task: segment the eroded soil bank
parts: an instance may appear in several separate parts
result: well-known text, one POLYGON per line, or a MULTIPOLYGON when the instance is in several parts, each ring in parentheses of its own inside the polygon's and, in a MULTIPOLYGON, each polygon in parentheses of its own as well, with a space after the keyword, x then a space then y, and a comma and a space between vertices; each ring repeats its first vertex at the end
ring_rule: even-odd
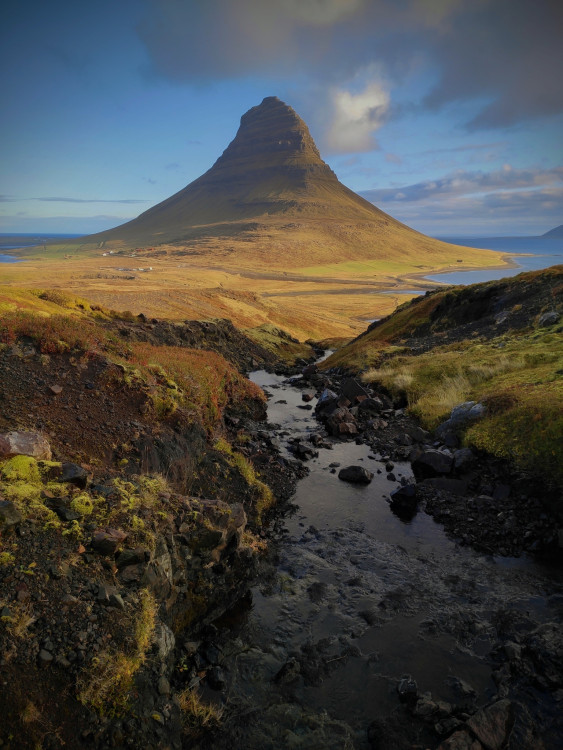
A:
POLYGON ((203 637, 218 680, 206 687, 206 697, 226 706, 220 732, 204 742, 205 747, 398 749, 405 748, 558 748, 563 738, 561 714, 563 641, 560 628, 563 600, 561 571, 555 560, 508 556, 523 551, 526 528, 530 545, 547 548, 554 521, 543 508, 542 497, 532 497, 517 486, 534 512, 520 526, 512 514, 507 528, 508 496, 517 497, 504 468, 478 457, 472 473, 450 479, 453 485, 438 479, 423 481, 419 489, 418 512, 398 515, 391 510, 390 495, 397 488, 414 482, 409 454, 433 440, 400 411, 382 399, 378 415, 354 412, 358 435, 330 436, 314 416, 318 395, 328 383, 338 395, 343 386, 337 377, 289 380, 259 370, 251 378, 267 391, 270 429, 254 438, 280 447, 283 457, 300 456, 309 474, 299 481, 292 503, 272 526, 273 551, 259 581, 239 604, 208 628, 203 637), (351 484, 338 479, 339 470, 352 464, 374 474, 370 484, 351 484), (490 509, 498 503, 498 517, 480 516, 470 497, 489 497, 490 509), (445 528, 424 511, 425 507, 444 520, 454 518, 445 528), (463 479, 470 489, 465 496, 454 490, 463 479))

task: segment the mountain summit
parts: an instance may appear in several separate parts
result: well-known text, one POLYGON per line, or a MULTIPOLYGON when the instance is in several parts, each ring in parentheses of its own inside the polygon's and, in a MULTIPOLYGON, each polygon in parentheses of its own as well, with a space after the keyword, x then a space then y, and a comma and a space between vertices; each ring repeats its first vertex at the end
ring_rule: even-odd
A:
POLYGON ((288 268, 356 260, 430 261, 433 266, 451 262, 456 251, 453 247, 415 232, 386 214, 342 184, 321 157, 307 126, 292 108, 276 97, 268 97, 243 115, 236 137, 208 171, 174 195, 121 226, 83 239, 84 244, 105 242, 105 247, 164 246, 170 252, 181 250, 235 265, 246 261, 288 268))

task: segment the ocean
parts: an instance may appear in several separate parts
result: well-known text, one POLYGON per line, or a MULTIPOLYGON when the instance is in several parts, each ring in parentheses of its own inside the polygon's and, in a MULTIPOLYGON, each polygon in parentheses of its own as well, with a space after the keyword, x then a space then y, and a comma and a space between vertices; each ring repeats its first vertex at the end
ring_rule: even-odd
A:
POLYGON ((430 280, 450 284, 458 284, 465 285, 498 279, 516 275, 524 271, 536 270, 563 263, 563 239, 536 237, 458 237, 448 236, 435 238, 450 243, 472 247, 501 251, 512 258, 518 264, 518 268, 510 269, 482 270, 472 271, 459 271, 432 275, 424 278, 430 280), (517 254, 530 254, 525 256, 517 254))

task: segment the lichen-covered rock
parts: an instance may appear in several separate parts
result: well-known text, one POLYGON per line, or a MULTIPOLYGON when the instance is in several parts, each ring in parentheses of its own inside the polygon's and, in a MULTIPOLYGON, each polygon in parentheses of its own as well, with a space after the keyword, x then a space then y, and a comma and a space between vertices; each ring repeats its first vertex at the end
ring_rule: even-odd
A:
POLYGON ((48 441, 40 432, 12 431, 0 434, 0 457, 5 457, 7 458, 18 455, 23 455, 30 456, 38 460, 51 460, 51 449, 48 441))

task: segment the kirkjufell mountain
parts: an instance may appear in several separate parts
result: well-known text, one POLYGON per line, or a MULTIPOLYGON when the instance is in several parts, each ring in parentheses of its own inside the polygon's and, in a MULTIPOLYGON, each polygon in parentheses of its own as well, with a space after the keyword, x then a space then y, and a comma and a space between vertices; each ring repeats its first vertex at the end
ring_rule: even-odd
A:
POLYGON ((123 225, 82 239, 83 244, 104 243, 103 247, 162 246, 170 253, 177 251, 191 252, 234 265, 244 260, 282 267, 342 262, 348 260, 431 261, 437 264, 451 262, 455 248, 413 230, 389 216, 342 184, 328 165, 323 161, 306 124, 292 108, 276 97, 268 97, 243 115, 236 137, 209 170, 182 190, 123 225))

